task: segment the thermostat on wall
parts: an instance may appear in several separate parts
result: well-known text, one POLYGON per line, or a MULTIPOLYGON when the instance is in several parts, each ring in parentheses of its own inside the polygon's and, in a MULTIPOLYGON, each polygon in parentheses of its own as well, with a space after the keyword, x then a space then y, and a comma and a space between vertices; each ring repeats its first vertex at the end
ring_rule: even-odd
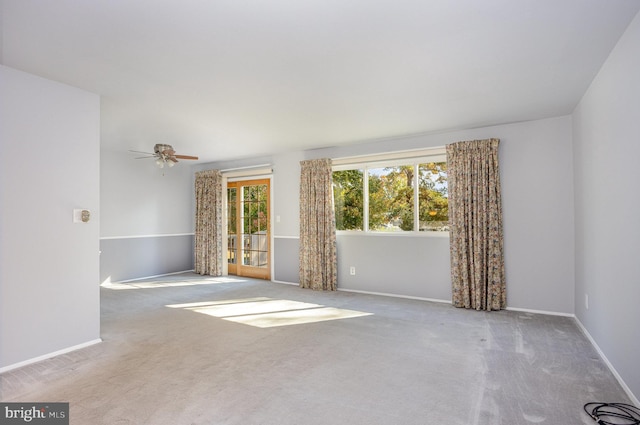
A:
POLYGON ((89 222, 90 218, 90 211, 87 209, 74 209, 73 212, 73 222, 76 223, 85 223, 89 222))

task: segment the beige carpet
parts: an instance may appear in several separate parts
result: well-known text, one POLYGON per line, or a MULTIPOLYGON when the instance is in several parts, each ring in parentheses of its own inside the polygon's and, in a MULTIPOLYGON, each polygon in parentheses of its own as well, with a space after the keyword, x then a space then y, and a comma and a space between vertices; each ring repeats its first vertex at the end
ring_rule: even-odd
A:
POLYGON ((572 319, 505 311, 488 313, 456 309, 446 304, 341 292, 326 293, 300 289, 294 286, 237 278, 215 278, 186 274, 101 288, 103 343, 0 375, 2 401, 70 401, 71 424, 350 424, 461 424, 593 424, 592 420, 582 412, 582 404, 591 401, 629 402, 628 398, 572 319))

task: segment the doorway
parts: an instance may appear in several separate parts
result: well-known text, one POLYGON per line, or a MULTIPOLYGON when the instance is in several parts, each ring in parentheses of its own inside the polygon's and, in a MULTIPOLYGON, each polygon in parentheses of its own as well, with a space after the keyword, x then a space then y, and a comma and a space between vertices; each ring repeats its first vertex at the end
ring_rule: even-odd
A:
POLYGON ((228 274, 270 280, 270 216, 270 179, 265 179, 237 181, 227 183, 227 250, 228 274))

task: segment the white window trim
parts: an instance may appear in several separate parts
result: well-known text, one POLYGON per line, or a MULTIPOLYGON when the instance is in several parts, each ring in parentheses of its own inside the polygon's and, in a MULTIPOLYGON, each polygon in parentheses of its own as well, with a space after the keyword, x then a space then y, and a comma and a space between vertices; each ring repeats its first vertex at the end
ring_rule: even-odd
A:
POLYGON ((337 230, 335 235, 342 236, 351 236, 384 237, 428 237, 449 238, 451 232, 447 231, 400 231, 394 232, 372 231, 346 230, 337 230))
MULTIPOLYGON (((446 162, 446 147, 436 147, 425 149, 398 151, 394 152, 347 157, 332 159, 332 171, 359 170, 364 170, 363 183, 363 192, 368 195, 368 170, 371 169, 404 165, 416 165, 432 162, 446 162)), ((337 230, 336 235, 360 235, 375 236, 430 237, 449 237, 449 231, 422 231, 416 230, 392 232, 373 231, 369 229, 369 196, 364 196, 363 204, 363 230, 337 230)), ((414 199, 419 199, 418 173, 414 173, 414 199)), ((414 207, 414 223, 419 223, 419 209, 414 207)))
MULTIPOLYGON (((228 240, 227 236, 228 232, 228 219, 227 212, 228 206, 227 191, 229 182, 259 179, 270 179, 270 199, 273 200, 274 191, 273 180, 273 170, 271 164, 261 164, 258 165, 225 169, 221 170, 222 178, 222 184, 223 202, 222 233, 224 236, 222 239, 222 252, 227 254, 228 248, 228 240)), ((273 248, 274 244, 274 236, 272 231, 270 237, 270 252, 271 256, 270 261, 271 266, 270 273, 272 277, 275 275, 274 252, 273 248)), ((274 202, 270 201, 270 228, 274 230, 274 202)), ((222 267, 222 275, 228 275, 228 261, 224 260, 222 267)))
POLYGON ((340 171, 346 169, 354 169, 350 167, 360 164, 370 164, 378 162, 383 162, 388 165, 391 161, 397 160, 401 162, 404 160, 413 160, 425 158, 431 158, 426 162, 439 162, 446 161, 446 147, 435 147, 425 149, 398 151, 378 154, 374 154, 346 157, 332 159, 332 164, 335 171, 340 171), (432 158, 442 156, 441 160, 435 160, 432 158), (345 164, 348 168, 334 168, 344 166, 345 164))

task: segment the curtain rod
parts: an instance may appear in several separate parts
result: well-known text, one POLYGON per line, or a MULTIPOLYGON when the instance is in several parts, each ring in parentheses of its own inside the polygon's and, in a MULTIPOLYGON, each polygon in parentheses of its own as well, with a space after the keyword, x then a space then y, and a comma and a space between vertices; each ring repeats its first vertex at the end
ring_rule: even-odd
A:
POLYGON ((446 154, 446 147, 442 146, 435 147, 396 151, 382 153, 366 154, 347 157, 341 157, 332 160, 332 165, 356 164, 369 162, 395 160, 409 159, 414 158, 442 155, 446 154))
POLYGON ((257 168, 262 168, 269 167, 272 165, 268 163, 266 164, 262 164, 249 166, 232 168, 221 170, 219 171, 222 173, 230 172, 235 171, 245 170, 257 168))

